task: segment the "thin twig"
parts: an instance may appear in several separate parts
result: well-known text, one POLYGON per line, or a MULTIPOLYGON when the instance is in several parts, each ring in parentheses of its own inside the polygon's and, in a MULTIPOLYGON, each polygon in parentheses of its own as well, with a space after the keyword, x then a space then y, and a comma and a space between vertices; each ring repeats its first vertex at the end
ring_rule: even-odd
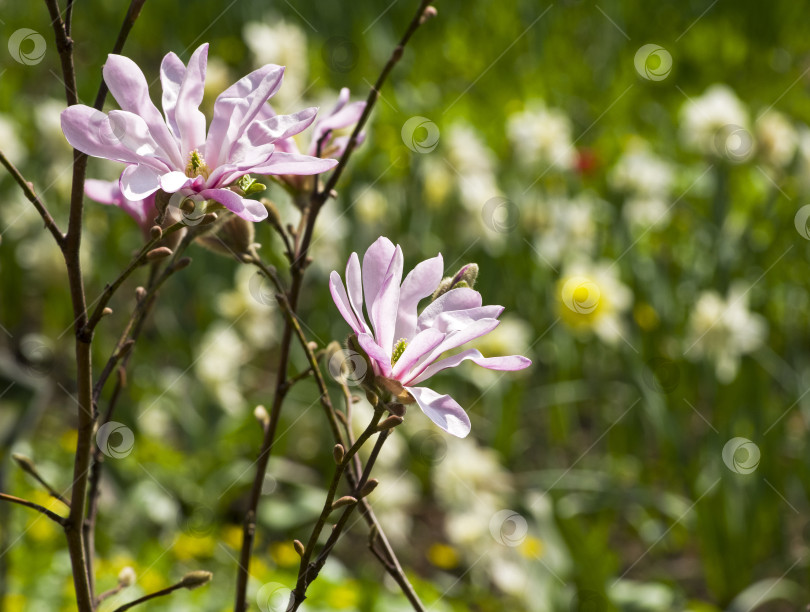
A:
POLYGON ((0 493, 0 500, 3 500, 33 509, 43 514, 52 520, 65 527, 67 526, 67 519, 59 515, 40 505, 18 497, 2 493, 0 493))
POLYGON ((32 477, 54 498, 61 502, 68 507, 70 506, 70 502, 43 478, 30 458, 17 454, 12 454, 12 457, 21 469, 32 477))
POLYGON ((115 293, 131 274, 136 269, 143 264, 146 259, 148 253, 165 237, 185 227, 182 222, 177 222, 166 229, 159 235, 152 238, 144 245, 127 266, 112 283, 107 284, 86 326, 85 333, 92 333, 100 320, 104 315, 104 310, 115 293))
POLYGON ((247 608, 247 588, 249 569, 256 526, 256 516, 269 458, 273 445, 283 403, 286 395, 289 358, 293 329, 305 269, 308 264, 308 253, 318 213, 331 194, 352 154, 360 133, 365 125, 378 98, 380 89, 391 71, 401 57, 405 46, 422 22, 425 10, 431 4, 430 0, 421 0, 419 7, 407 30, 394 50, 369 94, 366 106, 361 117, 351 135, 346 148, 324 189, 313 193, 309 205, 303 209, 299 230, 294 236, 294 255, 290 263, 291 286, 285 296, 289 305, 292 316, 287 317, 281 342, 275 392, 268 425, 264 430, 262 443, 256 463, 256 470, 243 527, 243 540, 237 572, 235 612, 245 612, 247 608))
POLYGON ((45 205, 35 193, 32 183, 27 181, 19 171, 1 151, 0 154, 0 162, 8 171, 21 188, 25 196, 33 205, 42 218, 46 228, 50 231, 61 250, 64 246, 65 238, 47 209, 45 205))
POLYGON ((182 580, 175 584, 155 592, 146 595, 121 606, 115 609, 114 612, 124 612, 140 604, 155 598, 167 595, 182 588, 191 589, 201 586, 211 579, 211 572, 194 572, 186 575, 182 580))

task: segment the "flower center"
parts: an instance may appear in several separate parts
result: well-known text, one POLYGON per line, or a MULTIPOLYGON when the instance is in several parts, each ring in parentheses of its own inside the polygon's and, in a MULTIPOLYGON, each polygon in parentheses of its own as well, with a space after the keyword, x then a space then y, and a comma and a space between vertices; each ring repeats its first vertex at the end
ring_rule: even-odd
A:
POLYGON ((393 367, 401 356, 407 347, 407 343, 406 339, 402 338, 398 340, 393 349, 391 360, 391 366, 393 367))
POLYGON ((190 158, 185 170, 185 174, 190 178, 195 178, 198 176, 203 176, 206 180, 209 176, 210 170, 202 156, 200 155, 199 151, 195 149, 190 154, 190 158))

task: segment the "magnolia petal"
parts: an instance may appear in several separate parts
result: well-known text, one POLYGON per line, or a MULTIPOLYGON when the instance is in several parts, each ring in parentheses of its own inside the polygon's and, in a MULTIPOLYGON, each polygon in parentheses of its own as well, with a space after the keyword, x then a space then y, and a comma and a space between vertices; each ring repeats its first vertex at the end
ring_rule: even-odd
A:
POLYGON ((316 125, 313 135, 310 153, 314 155, 317 150, 318 143, 326 135, 330 132, 348 127, 357 123, 362 115, 366 106, 366 102, 356 102, 346 106, 340 110, 326 117, 316 125))
POLYGON ((504 307, 496 305, 489 305, 463 310, 456 310, 442 313, 432 320, 430 327, 437 329, 445 333, 457 331, 466 327, 476 321, 483 319, 497 319, 503 311, 504 307))
POLYGON ((220 165, 228 162, 232 147, 258 115, 267 101, 280 87, 284 71, 284 67, 273 65, 265 65, 240 79, 219 95, 215 101, 213 115, 206 143, 206 152, 209 157, 209 163, 220 165))
POLYGON ((175 53, 169 52, 164 58, 161 64, 160 75, 162 87, 162 105, 168 126, 172 133, 176 139, 180 139, 180 133, 176 118, 176 107, 179 91, 185 75, 186 67, 175 53))
POLYGON ((132 201, 142 200, 156 191, 160 188, 160 174, 150 167, 142 164, 138 165, 131 165, 124 169, 119 179, 120 189, 125 199, 132 201))
POLYGON ((192 151, 202 149, 206 138, 206 120, 204 114, 198 109, 203 99, 207 63, 208 43, 204 43, 194 51, 190 59, 177 95, 175 110, 175 117, 181 142, 181 155, 185 163, 186 158, 192 151))
POLYGON ((379 369, 379 373, 385 377, 390 377, 391 369, 391 353, 386 351, 378 345, 371 334, 365 333, 357 335, 358 342, 362 348, 379 369))
POLYGON ((103 76, 112 96, 115 98, 122 110, 131 112, 141 117, 145 122, 152 137, 166 156, 165 160, 169 165, 180 166, 182 161, 177 142, 170 132, 162 115, 150 98, 146 79, 138 66, 130 59, 120 55, 110 54, 103 68, 103 76))
POLYGON ((339 275, 335 270, 330 273, 329 288, 334 302, 340 313, 355 333, 359 334, 367 332, 364 326, 360 324, 350 304, 350 301, 339 275))
POLYGON ((174 193, 187 186, 192 180, 182 172, 176 171, 164 174, 160 178, 160 185, 162 190, 168 193, 174 193))
POLYGON ((73 105, 61 112, 61 127, 68 142, 76 149, 90 156, 131 164, 145 163, 161 170, 169 171, 165 164, 156 159, 143 156, 125 145, 120 138, 122 131, 111 124, 109 118, 106 114, 84 105, 73 105))
POLYGON ((268 214, 267 210, 261 202, 254 200, 243 198, 234 192, 227 189, 206 189, 200 192, 201 196, 207 199, 212 199, 222 204, 228 209, 238 216, 246 220, 254 222, 262 221, 267 218, 268 214))
POLYGON ((434 350, 444 339, 445 335, 437 330, 429 328, 419 333, 409 341, 404 351, 397 361, 394 365, 392 371, 392 376, 398 380, 403 380, 403 374, 408 373, 413 366, 425 355, 434 350))
POLYGON ((86 196, 92 200, 104 204, 120 206, 123 203, 124 199, 120 189, 118 181, 105 181, 94 179, 86 179, 84 190, 86 196))
POLYGON ((348 296, 351 307, 358 321, 362 327, 362 331, 366 332, 370 331, 366 323, 363 311, 362 280, 359 259, 356 253, 352 253, 347 263, 346 272, 346 285, 348 292, 348 296))
POLYGON ((262 121, 254 121, 246 131, 246 135, 250 145, 254 146, 289 138, 308 128, 316 118, 318 109, 314 106, 290 115, 276 115, 262 121))
POLYGON ((515 355, 486 358, 476 349, 469 349, 450 357, 435 362, 429 366, 418 376, 409 382, 413 384, 417 384, 426 380, 438 372, 445 369, 456 367, 465 360, 470 360, 477 365, 489 369, 499 371, 516 371, 524 369, 531 365, 531 361, 527 358, 519 355, 515 355))
POLYGON ((472 289, 463 287, 450 290, 437 298, 426 307, 419 316, 417 320, 417 331, 432 326, 434 320, 441 314, 448 311, 464 310, 481 307, 482 303, 481 295, 472 289))
POLYGON ((230 163, 220 165, 212 172, 206 180, 207 187, 212 188, 228 186, 243 175, 250 173, 259 173, 256 168, 260 168, 269 163, 275 151, 275 145, 270 143, 256 147, 247 148, 242 151, 245 157, 242 159, 235 159, 230 163))
POLYGON ((466 413, 456 401, 448 395, 442 395, 428 388, 422 387, 405 387, 424 413, 437 425, 448 433, 460 438, 466 437, 471 429, 470 419, 466 413))
POLYGON ((364 255, 362 265, 362 281, 364 298, 367 312, 370 316, 396 249, 394 245, 388 238, 380 237, 367 250, 364 255))
POLYGON ((446 335, 444 340, 431 352, 422 359, 419 365, 412 370, 410 380, 414 380, 420 376, 428 366, 438 359, 445 352, 457 348, 465 344, 494 330, 499 324, 498 319, 482 319, 472 323, 464 328, 446 335))
POLYGON ((441 281, 443 272, 443 259, 440 253, 438 256, 424 261, 417 264, 406 277, 401 286, 400 293, 398 314, 395 333, 395 339, 403 338, 409 339, 414 335, 416 328, 418 303, 424 298, 432 294, 441 281))
POLYGON ((394 336, 399 306, 400 287, 402 280, 404 258, 401 248, 397 246, 388 268, 383 285, 371 310, 370 315, 374 325, 375 335, 378 344, 390 355, 393 349, 394 336))
POLYGON ((314 175, 323 173, 335 167, 339 161, 332 159, 323 159, 300 154, 296 153, 292 153, 276 150, 267 163, 260 167, 255 168, 252 172, 259 174, 272 175, 288 174, 297 175, 314 175))

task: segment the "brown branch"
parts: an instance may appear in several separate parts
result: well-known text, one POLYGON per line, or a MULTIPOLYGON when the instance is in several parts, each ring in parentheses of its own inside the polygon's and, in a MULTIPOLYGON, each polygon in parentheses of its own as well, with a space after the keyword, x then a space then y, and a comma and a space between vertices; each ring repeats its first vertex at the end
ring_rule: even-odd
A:
MULTIPOLYGON (((111 54, 118 54, 122 51, 127 38, 137 19, 146 0, 131 0, 129 8, 123 22, 111 54)), ((106 83, 102 80, 93 105, 97 110, 102 110, 108 91, 106 83)))
MULTIPOLYGON (((61 245, 66 267, 73 311, 76 342, 76 364, 78 416, 77 437, 69 515, 64 526, 68 545, 78 608, 80 612, 92 612, 94 607, 94 582, 88 571, 88 561, 82 533, 86 507, 86 500, 95 416, 91 354, 92 330, 87 329, 87 308, 84 284, 80 261, 85 176, 88 156, 74 149, 73 171, 68 228, 61 245)), ((73 54, 73 41, 70 36, 73 1, 68 0, 66 20, 62 19, 57 0, 44 0, 50 15, 61 65, 67 105, 71 106, 79 103, 73 54)), ((103 105, 104 95, 99 97, 103 105)), ((125 21, 124 29, 129 32, 125 21)))
POLYGON ((245 517, 243 531, 243 541, 237 573, 235 612, 245 612, 247 608, 247 586, 252 549, 256 526, 256 516, 262 487, 280 416, 281 408, 287 392, 287 374, 293 329, 305 269, 308 263, 308 253, 318 213, 334 189, 351 155, 359 136, 369 117, 379 95, 379 90, 402 55, 404 47, 421 24, 430 0, 421 0, 419 7, 408 28, 383 69, 368 97, 366 107, 351 136, 344 152, 323 191, 313 193, 308 207, 304 208, 299 229, 294 238, 294 254, 290 264, 291 286, 285 296, 292 316, 287 317, 280 347, 280 355, 276 385, 269 423, 264 430, 264 435, 256 464, 257 468, 251 491, 248 510, 245 517))
POLYGON ((25 456, 13 452, 12 457, 19 467, 35 479, 51 496, 69 507, 71 503, 67 499, 46 481, 39 472, 31 459, 25 456))
POLYGON ((65 527, 67 526, 67 519, 55 513, 40 505, 18 497, 2 493, 0 493, 0 500, 3 500, 33 509, 43 514, 52 520, 65 527))
POLYGON ((134 600, 115 609, 114 612, 124 612, 140 604, 155 598, 167 595, 175 591, 183 588, 192 589, 202 586, 211 580, 212 576, 210 572, 198 571, 186 575, 182 580, 175 584, 168 587, 134 600))
POLYGON ((45 205, 35 193, 32 183, 27 181, 13 164, 0 151, 0 162, 8 171, 21 188, 25 196, 33 205, 42 218, 46 228, 50 231, 61 250, 64 246, 65 238, 47 209, 45 205))

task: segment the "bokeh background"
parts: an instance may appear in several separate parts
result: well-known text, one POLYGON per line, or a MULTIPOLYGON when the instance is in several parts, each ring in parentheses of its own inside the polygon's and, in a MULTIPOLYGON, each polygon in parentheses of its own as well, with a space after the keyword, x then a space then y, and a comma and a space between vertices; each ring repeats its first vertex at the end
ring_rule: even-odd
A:
MULTIPOLYGON (((328 295, 327 274, 383 234, 404 246, 407 268, 441 251, 450 273, 471 260, 482 266, 478 286, 486 302, 507 306, 502 325, 479 345, 486 354, 524 353, 535 361, 530 371, 503 376, 467 365, 442 375, 433 387, 451 393, 470 413, 474 429, 467 440, 451 439, 412 409, 377 464, 381 485, 371 498, 412 581, 431 610, 632 611, 799 610, 810 602, 810 526, 808 522, 808 256, 810 252, 810 42, 806 34, 807 2, 743 1, 459 2, 438 2, 439 16, 418 32, 384 91, 350 170, 319 220, 302 313, 321 346, 348 333, 328 295)), ((134 434, 130 445, 106 460, 98 541, 99 590, 114 586, 121 568, 134 567, 138 583, 103 606, 104 611, 200 568, 215 572, 208 587, 158 600, 149 610, 230 610, 243 511, 261 435, 252 408, 271 399, 281 317, 254 270, 194 246, 192 265, 167 285, 135 353, 116 419, 134 434)), ((363 99, 416 6, 414 2, 149 2, 124 49, 153 80, 163 54, 174 50, 185 60, 202 41, 211 42, 207 101, 247 71, 267 62, 287 65, 285 84, 272 103, 282 113, 316 103, 327 109, 342 86, 363 99)), ((75 439, 70 307, 60 254, 31 207, 5 172, 0 174, 0 490, 51 504, 11 462, 11 451, 30 455, 54 484, 69 485, 75 439)), ((66 220, 71 154, 58 126, 64 96, 45 6, 0 0, 0 147, 35 184, 58 221, 66 220), (21 27, 42 34, 44 50, 6 44, 21 27)), ((270 612, 298 569, 292 538, 305 538, 322 502, 333 447, 313 384, 297 384, 286 405, 263 499, 250 593, 256 609, 270 612)), ((5 610, 71 610, 72 588, 64 539, 52 523, 24 508, 0 506, 0 607, 5 610)), ((355 524, 310 590, 309 610, 408 610, 407 604, 366 549, 366 527, 355 524)), ((143 240, 134 222, 118 209, 88 202, 83 252, 90 299, 124 266, 143 240)), ((81 99, 92 99, 127 3, 87 0, 76 5, 74 30, 81 99)), ((95 341, 97 371, 128 317, 144 269, 117 295, 95 341)), ((256 228, 263 254, 283 268, 280 245, 268 226, 256 228)), ((89 176, 113 179, 121 168, 92 159, 89 176)), ((289 222, 298 220, 282 189, 269 192, 289 222)))

